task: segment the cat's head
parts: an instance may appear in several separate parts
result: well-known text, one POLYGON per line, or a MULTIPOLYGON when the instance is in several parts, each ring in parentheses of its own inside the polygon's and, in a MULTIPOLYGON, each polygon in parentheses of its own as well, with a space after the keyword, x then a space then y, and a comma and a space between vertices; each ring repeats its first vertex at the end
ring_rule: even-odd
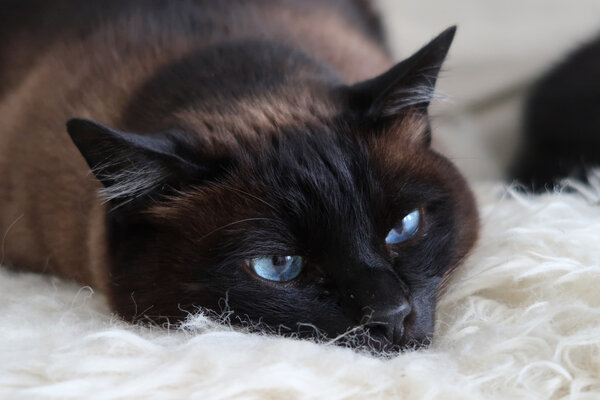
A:
MULTIPOLYGON (((304 80, 280 79, 281 85, 260 85, 260 71, 245 81, 240 72, 230 71, 228 81, 219 84, 217 76, 187 96, 196 99, 184 106, 175 101, 144 114, 134 113, 139 124, 164 124, 155 133, 128 133, 80 119, 68 122, 69 134, 103 186, 110 206, 109 223, 112 252, 111 283, 108 295, 115 309, 127 318, 178 319, 200 308, 229 312, 231 323, 267 326, 280 333, 312 335, 316 329, 332 338, 358 326, 371 336, 353 335, 353 339, 367 338, 376 349, 425 344, 432 336, 435 305, 440 285, 473 245, 477 230, 477 216, 473 198, 463 178, 449 161, 431 149, 427 110, 439 69, 455 33, 451 27, 415 54, 378 77, 348 87, 306 72, 304 80), (225 88, 211 97, 205 94, 208 87, 218 91, 221 84, 225 88), (245 84, 259 87, 244 96, 245 84)), ((152 108, 150 98, 140 109, 152 108)), ((220 69, 237 68, 235 61, 220 69)))

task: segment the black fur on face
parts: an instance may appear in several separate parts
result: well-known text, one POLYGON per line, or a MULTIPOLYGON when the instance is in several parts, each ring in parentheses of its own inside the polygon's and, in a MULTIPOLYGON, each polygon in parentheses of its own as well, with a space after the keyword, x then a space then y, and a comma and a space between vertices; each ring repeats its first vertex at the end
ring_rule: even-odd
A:
POLYGON ((316 328, 330 339, 358 326, 371 335, 365 341, 379 351, 426 344, 432 336, 436 294, 444 278, 464 256, 476 239, 477 217, 470 191, 452 164, 429 148, 429 126, 426 119, 427 85, 433 85, 430 72, 437 74, 454 32, 447 31, 406 62, 379 78, 349 87, 340 87, 337 83, 319 88, 319 94, 327 93, 325 104, 335 104, 329 111, 309 120, 275 124, 261 132, 260 140, 219 151, 219 156, 205 154, 188 132, 178 130, 150 135, 129 134, 78 119, 69 123, 69 132, 99 179, 110 190, 121 179, 136 190, 124 200, 116 191, 111 204, 118 207, 110 215, 113 256, 112 283, 109 295, 114 308, 126 318, 179 319, 201 307, 220 312, 225 298, 234 323, 259 322, 283 334, 313 335, 316 328), (254 257, 300 255, 306 263, 298 278, 285 282, 268 281, 251 272, 245 261, 254 257), (405 242, 388 246, 385 235, 415 208, 423 215, 417 235, 405 242), (107 149, 112 149, 112 163, 102 166, 107 149), (139 175, 152 177, 135 187, 139 175))

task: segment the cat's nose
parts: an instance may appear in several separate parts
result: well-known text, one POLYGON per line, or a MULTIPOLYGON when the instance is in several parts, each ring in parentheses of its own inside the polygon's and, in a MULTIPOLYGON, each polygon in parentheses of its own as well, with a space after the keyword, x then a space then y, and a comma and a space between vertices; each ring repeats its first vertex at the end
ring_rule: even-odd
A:
POLYGON ((381 332, 390 342, 396 345, 402 344, 406 341, 404 337, 405 333, 405 326, 406 318, 411 314, 412 308, 410 304, 406 299, 394 307, 387 309, 375 311, 369 317, 367 325, 375 327, 377 331, 381 332))

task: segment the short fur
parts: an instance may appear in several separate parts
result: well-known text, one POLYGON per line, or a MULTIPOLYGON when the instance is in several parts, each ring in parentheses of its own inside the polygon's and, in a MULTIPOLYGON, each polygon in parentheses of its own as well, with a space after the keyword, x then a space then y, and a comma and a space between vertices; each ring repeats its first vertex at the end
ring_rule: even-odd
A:
POLYGON ((19 267, 56 273, 105 290, 114 310, 127 319, 178 320, 201 307, 219 311, 225 298, 237 322, 259 321, 283 333, 311 334, 314 326, 332 338, 357 325, 368 328, 378 348, 426 344, 432 335, 435 300, 441 283, 473 246, 477 231, 477 217, 471 193, 453 164, 430 148, 431 135, 426 111, 438 72, 455 32, 451 27, 410 58, 392 67, 373 16, 365 16, 363 1, 132 1, 107 1, 102 7, 85 2, 9 2, 1 30, 0 67, 0 232, 4 232, 3 261, 19 267), (287 283, 270 282, 253 275, 244 265, 244 259, 273 254, 301 254, 308 262, 301 276, 287 283), (417 237, 400 245, 385 245, 385 234, 410 210, 420 209, 425 217, 417 237))

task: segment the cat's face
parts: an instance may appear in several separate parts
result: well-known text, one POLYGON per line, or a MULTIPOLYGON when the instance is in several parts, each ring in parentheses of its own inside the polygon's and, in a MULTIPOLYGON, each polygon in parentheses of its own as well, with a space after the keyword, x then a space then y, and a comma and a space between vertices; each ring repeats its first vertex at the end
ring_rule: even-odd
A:
MULTIPOLYGON (((200 307, 218 312, 230 311, 230 322, 251 325, 259 323, 283 334, 314 335, 316 329, 332 338, 358 326, 371 334, 367 343, 376 348, 425 344, 432 336, 435 302, 441 282, 471 248, 476 236, 477 218, 472 195, 454 165, 429 148, 429 126, 426 113, 427 99, 396 90, 394 94, 381 96, 381 86, 424 87, 420 75, 413 73, 416 56, 419 71, 425 63, 439 67, 439 56, 434 50, 446 52, 450 39, 447 32, 404 63, 391 73, 402 78, 390 83, 390 71, 375 80, 342 89, 332 89, 327 102, 337 104, 329 117, 282 126, 262 134, 265 139, 218 154, 204 154, 172 132, 145 136, 124 133, 81 120, 70 122, 68 131, 113 198, 113 205, 124 200, 114 188, 129 188, 130 202, 113 211, 111 220, 113 257, 111 300, 117 311, 129 318, 180 318, 200 307), (145 181, 139 181, 141 175, 122 173, 138 163, 145 168, 145 181), (98 148, 112 149, 112 164, 101 166, 103 154, 98 148), (153 193, 137 193, 135 189, 152 187, 153 193)), ((431 74, 425 80, 431 85, 431 74)))

